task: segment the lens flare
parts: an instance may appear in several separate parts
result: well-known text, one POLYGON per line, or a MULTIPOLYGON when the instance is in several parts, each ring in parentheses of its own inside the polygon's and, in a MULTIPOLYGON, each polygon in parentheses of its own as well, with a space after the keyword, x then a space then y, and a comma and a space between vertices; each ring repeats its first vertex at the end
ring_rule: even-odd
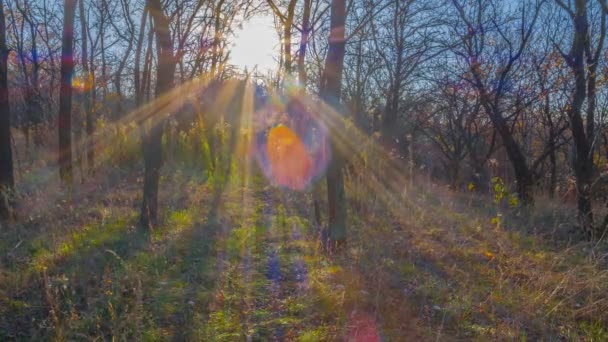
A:
POLYGON ((348 341, 365 342, 377 342, 381 341, 381 339, 376 325, 373 319, 370 315, 363 313, 355 312, 351 314, 349 321, 348 341))
POLYGON ((309 182, 312 162, 311 157, 299 137, 292 130, 285 126, 281 125, 272 128, 268 134, 267 153, 271 171, 272 179, 278 184, 296 190, 303 190, 309 182))
POLYGON ((94 80, 92 74, 88 73, 90 74, 84 75, 77 75, 72 78, 72 88, 77 91, 83 92, 86 91, 90 91, 93 87, 94 80))
POLYGON ((296 97, 282 98, 277 96, 257 111, 255 116, 256 126, 256 136, 254 145, 258 163, 268 179, 276 185, 295 190, 303 190, 324 173, 330 156, 330 152, 326 129, 311 112, 312 108, 306 107, 301 99, 296 97))

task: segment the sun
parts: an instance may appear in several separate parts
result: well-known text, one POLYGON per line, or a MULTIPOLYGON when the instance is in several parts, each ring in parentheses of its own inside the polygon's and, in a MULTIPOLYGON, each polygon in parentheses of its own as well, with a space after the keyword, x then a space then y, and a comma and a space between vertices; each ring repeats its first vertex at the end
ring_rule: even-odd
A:
POLYGON ((268 15, 261 15, 244 22, 241 30, 237 31, 234 43, 231 52, 230 62, 242 70, 246 69, 250 71, 257 67, 258 72, 266 73, 267 71, 276 69, 277 65, 275 58, 278 55, 279 43, 272 16, 268 15))

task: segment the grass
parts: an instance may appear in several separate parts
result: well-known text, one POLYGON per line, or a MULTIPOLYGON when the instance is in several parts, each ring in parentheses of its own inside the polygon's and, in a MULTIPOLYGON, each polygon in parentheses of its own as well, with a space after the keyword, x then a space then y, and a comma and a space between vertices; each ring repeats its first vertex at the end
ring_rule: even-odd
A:
MULTIPOLYGON (((411 211, 399 209, 386 216, 369 215, 354 224, 350 242, 366 254, 359 257, 369 272, 379 272, 373 278, 388 277, 402 289, 420 311, 420 321, 431 336, 455 336, 466 339, 532 339, 602 340, 608 318, 605 314, 606 304, 606 260, 607 252, 604 246, 583 242, 568 245, 562 241, 550 240, 555 227, 540 226, 552 223, 531 218, 527 226, 516 226, 524 219, 516 217, 516 210, 504 214, 507 218, 499 227, 491 221, 495 207, 461 207, 461 194, 443 193, 440 199, 431 199, 438 194, 428 192, 416 198, 404 200, 411 211), (379 240, 388 245, 381 248, 373 248, 379 240)), ((527 218, 545 215, 539 208, 527 218)))
POLYGON ((608 339, 608 274, 606 245, 565 238, 573 216, 570 208, 544 200, 533 211, 527 213, 473 193, 456 193, 423 181, 407 191, 370 191, 368 179, 352 175, 347 178, 347 191, 350 202, 348 247, 340 254, 323 252, 307 194, 290 192, 271 187, 256 171, 244 176, 239 161, 232 161, 232 176, 200 171, 210 163, 207 142, 201 142, 204 154, 199 161, 190 160, 189 137, 183 136, 163 171, 161 187, 162 224, 151 232, 136 228, 141 182, 138 160, 118 150, 105 152, 133 162, 133 166, 101 168, 95 176, 67 192, 51 181, 57 176, 46 166, 33 167, 21 176, 19 220, 0 232, 0 340, 201 340, 218 341, 251 340, 329 341, 334 340, 545 340, 602 341, 608 339), (212 209, 214 192, 224 190, 219 205, 212 209))

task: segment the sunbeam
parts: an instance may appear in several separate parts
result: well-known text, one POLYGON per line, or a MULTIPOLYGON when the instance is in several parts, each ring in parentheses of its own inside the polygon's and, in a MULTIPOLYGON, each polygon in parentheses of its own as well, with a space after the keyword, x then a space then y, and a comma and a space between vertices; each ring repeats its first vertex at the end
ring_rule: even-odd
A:
POLYGON ((507 340, 608 341, 608 62, 608 0, 392 0, 370 1, 322 0, 43 0, 0 0, 0 341, 378 341, 507 340))

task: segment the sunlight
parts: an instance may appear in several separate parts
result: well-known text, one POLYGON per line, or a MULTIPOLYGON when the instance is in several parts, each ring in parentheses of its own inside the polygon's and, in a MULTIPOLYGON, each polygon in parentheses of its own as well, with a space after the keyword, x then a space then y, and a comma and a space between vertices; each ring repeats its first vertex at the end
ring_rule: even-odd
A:
POLYGON ((231 62, 241 69, 251 71, 256 68, 263 73, 275 69, 276 65, 275 57, 277 54, 279 43, 275 29, 272 16, 266 15, 261 15, 255 17, 244 23, 242 28, 237 34, 231 52, 231 62))
POLYGON ((25 1, 4 1, 0 17, 0 50, 8 53, 0 70, 0 340, 49 340, 326 341, 529 340, 608 341, 608 244, 608 86, 608 8, 603 1, 485 0, 296 1, 103 0, 25 1))

